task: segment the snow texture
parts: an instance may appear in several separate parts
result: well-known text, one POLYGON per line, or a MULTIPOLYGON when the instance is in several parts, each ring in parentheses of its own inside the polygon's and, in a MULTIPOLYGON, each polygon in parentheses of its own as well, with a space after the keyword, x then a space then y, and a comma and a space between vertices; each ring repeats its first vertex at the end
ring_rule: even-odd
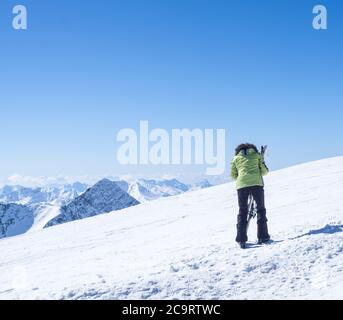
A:
POLYGON ((343 187, 343 158, 339 157, 296 166, 272 173, 266 179, 266 203, 268 212, 270 232, 274 241, 270 245, 256 246, 256 223, 250 224, 248 249, 242 250, 234 243, 237 208, 236 191, 233 183, 223 185, 145 203, 119 211, 73 222, 6 239, 0 240, 1 261, 0 266, 0 298, 5 299, 254 299, 343 299, 343 210, 341 204, 341 191, 343 187))

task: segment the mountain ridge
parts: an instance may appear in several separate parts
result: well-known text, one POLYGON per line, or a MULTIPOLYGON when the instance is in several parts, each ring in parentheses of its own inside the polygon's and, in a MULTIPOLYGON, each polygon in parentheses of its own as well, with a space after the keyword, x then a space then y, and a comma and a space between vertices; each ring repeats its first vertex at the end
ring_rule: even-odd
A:
POLYGON ((82 194, 73 200, 68 204, 62 207, 60 211, 60 214, 48 222, 44 227, 45 228, 77 220, 88 218, 94 216, 119 210, 139 204, 139 202, 124 191, 114 182, 107 179, 102 179, 93 186, 89 188, 82 194))

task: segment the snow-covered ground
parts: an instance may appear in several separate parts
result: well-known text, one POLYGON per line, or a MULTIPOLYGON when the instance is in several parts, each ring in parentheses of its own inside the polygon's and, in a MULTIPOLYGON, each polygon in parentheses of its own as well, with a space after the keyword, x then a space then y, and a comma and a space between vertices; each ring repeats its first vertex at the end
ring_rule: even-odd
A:
POLYGON ((254 245, 256 226, 252 224, 249 234, 252 245, 246 250, 240 250, 234 242, 237 208, 234 184, 227 184, 142 204, 135 207, 10 238, 0 240, 0 298, 5 299, 206 299, 314 299, 343 298, 343 208, 341 204, 343 185, 343 156, 297 166, 272 173, 266 180, 266 199, 270 231, 275 243, 261 247, 254 245))

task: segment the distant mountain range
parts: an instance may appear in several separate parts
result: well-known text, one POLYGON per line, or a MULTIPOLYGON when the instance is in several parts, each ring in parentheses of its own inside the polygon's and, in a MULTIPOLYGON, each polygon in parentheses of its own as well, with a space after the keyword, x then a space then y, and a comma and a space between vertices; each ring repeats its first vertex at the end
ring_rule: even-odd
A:
POLYGON ((21 233, 34 231, 59 224, 89 217, 126 208, 131 206, 165 197, 175 196, 187 192, 210 187, 212 185, 205 180, 195 184, 184 184, 176 179, 154 180, 145 179, 112 181, 108 179, 103 179, 97 183, 92 187, 84 183, 76 182, 72 184, 58 185, 48 187, 36 188, 32 188, 20 186, 5 186, 0 189, 0 221, 1 225, 0 232, 0 238, 16 235, 21 233))
POLYGON ((90 187, 86 184, 75 182, 77 183, 63 185, 59 186, 55 186, 40 188, 31 188, 20 186, 5 186, 2 188, 0 188, 0 202, 5 203, 14 203, 28 206, 38 204, 47 203, 59 205, 63 205, 68 203, 75 198, 87 190, 90 187))
POLYGON ((149 201, 155 200, 164 197, 168 197, 178 195, 187 192, 201 189, 211 187, 211 185, 206 179, 200 182, 195 184, 185 184, 181 182, 176 179, 155 180, 139 179, 134 180, 127 180, 115 181, 123 190, 127 192, 136 199, 142 203, 149 201))
MULTIPOLYGON (((72 184, 67 184, 38 188, 32 188, 20 186, 11 186, 7 185, 1 188, 0 189, 0 203, 12 203, 30 206, 40 205, 44 204, 55 205, 61 207, 68 204, 87 190, 91 186, 84 183, 76 182, 72 184)), ((211 187, 212 185, 206 180, 193 184, 186 184, 181 182, 176 179, 152 180, 144 179, 129 179, 127 180, 114 180, 114 182, 126 192, 140 202, 155 200, 162 197, 167 197, 177 195, 186 192, 211 187)))

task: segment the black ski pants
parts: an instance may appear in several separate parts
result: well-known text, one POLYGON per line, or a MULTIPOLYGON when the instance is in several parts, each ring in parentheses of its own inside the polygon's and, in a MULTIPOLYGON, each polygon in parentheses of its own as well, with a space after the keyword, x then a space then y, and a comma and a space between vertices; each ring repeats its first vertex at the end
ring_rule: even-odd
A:
POLYGON ((258 240, 264 241, 270 239, 268 231, 266 212, 264 197, 264 188, 261 186, 255 186, 239 189, 238 191, 239 213, 237 221, 237 233, 236 242, 247 242, 248 239, 247 234, 248 205, 248 199, 250 194, 252 195, 257 205, 257 222, 258 228, 257 234, 258 240))

